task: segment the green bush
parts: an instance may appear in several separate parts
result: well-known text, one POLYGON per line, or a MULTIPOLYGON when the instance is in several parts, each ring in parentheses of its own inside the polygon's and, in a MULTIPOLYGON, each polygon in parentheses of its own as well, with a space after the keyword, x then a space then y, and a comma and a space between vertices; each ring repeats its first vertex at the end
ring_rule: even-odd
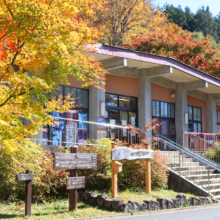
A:
POLYGON ((53 155, 50 153, 35 145, 35 148, 25 147, 21 147, 18 151, 14 152, 8 152, 1 149, 0 152, 0 200, 15 200, 20 199, 24 200, 25 186, 25 182, 16 180, 16 174, 23 174, 27 169, 32 170, 34 175, 34 179, 32 182, 32 189, 33 201, 37 201, 40 202, 53 199, 59 195, 67 196, 66 187, 66 177, 69 173, 64 170, 53 170, 53 155))
MULTIPOLYGON (((95 190, 110 190, 111 186, 111 141, 105 138, 101 140, 97 140, 96 144, 99 146, 79 146, 79 153, 97 153, 97 170, 80 170, 79 172, 80 176, 86 176, 86 189, 95 190)), ((146 183, 145 182, 145 160, 122 160, 120 161, 123 165, 122 168, 122 172, 119 172, 118 177, 118 181, 119 189, 122 190, 135 187, 141 188, 145 188, 146 183)), ((152 189, 161 188, 166 188, 167 186, 168 176, 167 169, 164 165, 167 159, 161 155, 159 151, 155 151, 154 157, 151 161, 152 185, 152 189)), ((143 147, 139 145, 139 148, 143 147)))

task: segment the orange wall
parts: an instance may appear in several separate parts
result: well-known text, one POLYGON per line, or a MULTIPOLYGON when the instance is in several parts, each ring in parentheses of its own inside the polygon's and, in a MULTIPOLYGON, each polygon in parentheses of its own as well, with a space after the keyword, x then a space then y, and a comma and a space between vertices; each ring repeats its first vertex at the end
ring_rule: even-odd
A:
MULTIPOLYGON (((65 85, 78 88, 82 88, 82 86, 83 82, 81 81, 79 81, 75 78, 77 77, 69 76, 67 77, 69 84, 62 84, 65 85)), ((83 87, 86 89, 88 89, 88 87, 83 87)))
POLYGON ((152 96, 152 100, 155 100, 167 102, 175 103, 175 98, 171 98, 171 93, 174 93, 175 95, 175 90, 170 89, 153 83, 151 85, 152 96))
POLYGON ((196 98, 191 96, 187 96, 187 104, 190 106, 201 107, 202 109, 202 132, 207 132, 206 127, 206 101, 202 100, 196 98))
POLYGON ((138 78, 123 77, 121 76, 107 75, 106 78, 106 92, 114 93, 119 94, 131 96, 138 97, 138 78))

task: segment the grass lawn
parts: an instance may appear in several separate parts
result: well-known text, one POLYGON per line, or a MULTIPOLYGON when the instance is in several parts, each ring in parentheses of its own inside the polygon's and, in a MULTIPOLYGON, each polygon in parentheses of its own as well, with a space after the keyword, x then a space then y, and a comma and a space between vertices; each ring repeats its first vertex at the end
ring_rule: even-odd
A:
MULTIPOLYGON (((65 200, 56 200, 52 202, 47 202, 43 204, 32 204, 32 217, 29 219, 57 219, 74 218, 91 217, 103 215, 111 215, 117 213, 112 211, 107 211, 97 207, 92 207, 82 202, 78 202, 78 209, 74 212, 71 213, 68 211, 69 207, 69 203, 67 199, 65 200)), ((135 192, 127 191, 119 192, 118 198, 122 198, 126 202, 129 200, 141 202, 145 199, 149 199, 156 200, 157 197, 164 198, 174 198, 178 193, 171 190, 160 190, 156 191, 153 191, 149 194, 143 191, 135 192)), ((24 219, 24 212, 23 208, 15 203, 7 202, 0 202, 0 219, 24 219)), ((105 192, 95 191, 95 194, 104 194, 110 196, 111 192, 105 192)), ((184 194, 188 197, 193 196, 192 194, 184 194)))

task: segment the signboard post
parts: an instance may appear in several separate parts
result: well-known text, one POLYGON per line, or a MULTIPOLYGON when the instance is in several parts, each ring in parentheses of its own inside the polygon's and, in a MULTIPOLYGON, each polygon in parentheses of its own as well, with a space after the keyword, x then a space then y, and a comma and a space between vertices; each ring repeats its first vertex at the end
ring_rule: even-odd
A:
MULTIPOLYGON (((146 181, 146 192, 149 193, 151 192, 151 164, 150 159, 146 159, 145 164, 145 169, 146 175, 145 173, 146 181)), ((145 147, 145 149, 150 150, 151 150, 151 149, 150 145, 146 144, 145 147)))
POLYGON ((77 209, 77 189, 84 188, 85 188, 85 177, 78 177, 78 169, 93 169, 97 167, 97 154, 83 153, 78 153, 78 148, 77 146, 75 147, 71 147, 70 149, 70 153, 55 153, 54 160, 54 169, 69 169, 70 171, 70 177, 67 178, 67 190, 69 190, 69 211, 73 211, 77 209))
MULTIPOLYGON (((77 209, 77 189, 75 188, 76 189, 71 189, 69 192, 69 211, 72 211, 77 209)), ((70 178, 73 177, 78 177, 78 170, 76 169, 71 169, 70 172, 70 178)), ((78 148, 72 147, 70 149, 71 153, 78 153, 78 148)))
POLYGON ((28 170, 26 170, 26 174, 17 174, 16 177, 18 181, 26 181, 26 185, 25 200, 25 216, 31 216, 31 210, 32 194, 32 184, 33 176, 32 171, 28 170))
POLYGON ((117 197, 117 190, 118 192, 117 185, 117 173, 121 171, 122 171, 122 164, 116 161, 117 160, 129 160, 146 159, 145 165, 146 179, 146 190, 149 194, 151 191, 151 166, 150 159, 153 158, 154 158, 154 153, 151 149, 149 145, 145 145, 145 149, 134 150, 130 148, 126 147, 116 147, 115 144, 112 144, 112 153, 111 157, 112 161, 112 197, 115 198, 117 197))

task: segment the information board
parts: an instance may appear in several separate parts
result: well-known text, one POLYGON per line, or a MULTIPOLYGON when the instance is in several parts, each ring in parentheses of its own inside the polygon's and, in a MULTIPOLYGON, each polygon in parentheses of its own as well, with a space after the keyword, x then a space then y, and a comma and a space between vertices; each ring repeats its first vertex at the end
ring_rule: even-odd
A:
POLYGON ((97 168, 97 154, 93 154, 87 153, 89 154, 83 153, 55 153, 54 160, 54 169, 93 169, 97 168))
POLYGON ((134 150, 130 148, 126 147, 118 147, 113 149, 112 148, 112 152, 111 159, 114 160, 124 160, 122 159, 128 160, 145 159, 149 159, 154 157, 154 153, 153 150, 148 150, 142 149, 138 150, 134 150))
POLYGON ((66 184, 67 190, 76 189, 86 188, 85 187, 85 176, 81 177, 67 177, 66 182, 66 184))
POLYGON ((34 180, 33 179, 33 174, 16 174, 16 176, 17 180, 22 181, 34 180))

